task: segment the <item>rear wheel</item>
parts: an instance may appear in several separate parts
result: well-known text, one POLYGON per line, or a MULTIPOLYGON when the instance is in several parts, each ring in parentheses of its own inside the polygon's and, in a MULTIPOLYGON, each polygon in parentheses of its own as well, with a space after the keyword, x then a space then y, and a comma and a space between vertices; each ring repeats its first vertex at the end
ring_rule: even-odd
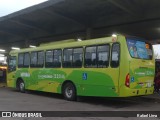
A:
POLYGON ((25 91, 25 83, 21 80, 20 82, 19 80, 18 88, 20 92, 24 93, 25 91))
POLYGON ((66 83, 63 87, 63 92, 62 90, 64 98, 67 100, 71 101, 75 101, 76 99, 76 89, 74 85, 75 84, 73 84, 70 82, 66 83))

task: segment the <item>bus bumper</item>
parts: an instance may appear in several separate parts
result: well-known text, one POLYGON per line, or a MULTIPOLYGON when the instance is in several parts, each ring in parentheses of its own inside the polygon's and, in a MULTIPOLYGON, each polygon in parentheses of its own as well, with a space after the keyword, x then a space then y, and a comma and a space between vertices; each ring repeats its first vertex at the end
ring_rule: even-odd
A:
POLYGON ((135 89, 129 88, 124 86, 124 87, 121 88, 120 91, 119 97, 123 97, 136 96, 148 95, 153 94, 154 90, 154 87, 147 88, 135 89))

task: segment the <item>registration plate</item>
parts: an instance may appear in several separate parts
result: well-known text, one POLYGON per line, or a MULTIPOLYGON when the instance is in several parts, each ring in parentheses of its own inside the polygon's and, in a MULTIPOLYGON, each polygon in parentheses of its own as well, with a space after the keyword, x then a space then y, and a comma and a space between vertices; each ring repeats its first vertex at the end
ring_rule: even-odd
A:
POLYGON ((151 87, 151 83, 149 81, 147 84, 146 82, 146 87, 151 87))

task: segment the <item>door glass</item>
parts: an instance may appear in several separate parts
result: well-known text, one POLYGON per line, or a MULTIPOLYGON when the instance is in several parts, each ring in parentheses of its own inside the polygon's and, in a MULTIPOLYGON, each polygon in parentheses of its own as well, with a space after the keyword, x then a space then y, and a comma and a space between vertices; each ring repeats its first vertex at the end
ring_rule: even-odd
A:
POLYGON ((16 70, 16 57, 15 56, 11 56, 9 57, 8 66, 8 72, 11 72, 16 70))

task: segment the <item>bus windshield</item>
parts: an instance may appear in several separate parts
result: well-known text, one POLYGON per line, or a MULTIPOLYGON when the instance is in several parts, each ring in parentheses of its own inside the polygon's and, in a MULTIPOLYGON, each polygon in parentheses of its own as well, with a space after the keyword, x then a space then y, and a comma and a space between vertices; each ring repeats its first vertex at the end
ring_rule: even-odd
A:
POLYGON ((131 57, 140 59, 144 59, 151 60, 153 55, 152 48, 151 44, 145 43, 147 42, 141 41, 142 40, 135 38, 137 39, 133 38, 127 38, 127 44, 129 52, 131 56, 131 57))

